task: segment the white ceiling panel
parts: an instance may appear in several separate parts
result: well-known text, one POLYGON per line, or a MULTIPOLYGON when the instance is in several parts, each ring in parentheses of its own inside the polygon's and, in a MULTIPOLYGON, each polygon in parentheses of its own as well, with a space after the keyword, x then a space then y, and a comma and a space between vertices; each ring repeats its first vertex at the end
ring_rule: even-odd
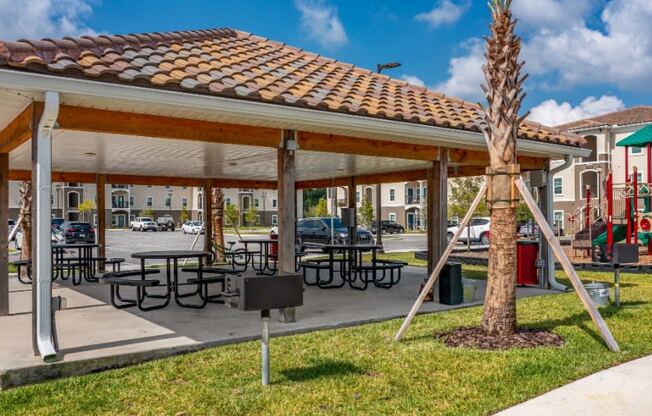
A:
MULTIPOLYGON (((277 150, 272 148, 141 137, 65 131, 57 130, 53 136, 53 170, 63 172, 78 172, 172 177, 249 179, 256 180, 276 180, 277 150)), ((310 180, 409 170, 428 167, 428 162, 399 159, 303 151, 299 150, 296 155, 297 173, 298 180, 310 180)), ((29 141, 10 154, 10 169, 31 169, 31 145, 29 141)))

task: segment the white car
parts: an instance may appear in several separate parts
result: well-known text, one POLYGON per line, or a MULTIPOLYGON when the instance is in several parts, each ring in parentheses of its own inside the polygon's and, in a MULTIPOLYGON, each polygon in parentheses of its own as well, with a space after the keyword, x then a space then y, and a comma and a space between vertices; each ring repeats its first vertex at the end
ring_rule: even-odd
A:
MULTIPOLYGON (((483 217, 481 218, 476 218, 472 219, 469 225, 463 231, 460 237, 460 241, 468 242, 469 238, 472 242, 477 242, 483 245, 489 245, 490 241, 490 217, 483 217)), ((447 234, 447 240, 450 241, 459 228, 459 226, 448 227, 447 234)))
POLYGON ((186 221, 182 226, 182 230, 183 234, 193 234, 195 235, 199 233, 203 234, 204 232, 204 224, 198 221, 186 221))
MULTIPOLYGON (((65 238, 62 233, 55 229, 52 229, 51 240, 53 244, 59 244, 65 242, 65 238)), ((16 234, 15 239, 15 245, 16 249, 20 251, 22 249, 22 245, 24 234, 22 229, 19 229, 16 234)))
POLYGON ((131 222, 130 227, 132 231, 140 231, 142 232, 151 230, 152 231, 158 231, 158 224, 151 219, 153 218, 147 217, 138 217, 133 221, 131 222))

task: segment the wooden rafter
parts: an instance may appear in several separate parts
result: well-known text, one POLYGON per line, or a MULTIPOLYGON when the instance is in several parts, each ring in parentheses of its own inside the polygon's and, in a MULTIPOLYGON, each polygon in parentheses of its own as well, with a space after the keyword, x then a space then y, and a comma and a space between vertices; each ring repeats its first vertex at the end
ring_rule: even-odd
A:
POLYGON ((15 149, 24 143, 30 140, 32 133, 32 123, 34 116, 34 106, 30 104, 3 130, 0 133, 0 153, 8 153, 15 149))

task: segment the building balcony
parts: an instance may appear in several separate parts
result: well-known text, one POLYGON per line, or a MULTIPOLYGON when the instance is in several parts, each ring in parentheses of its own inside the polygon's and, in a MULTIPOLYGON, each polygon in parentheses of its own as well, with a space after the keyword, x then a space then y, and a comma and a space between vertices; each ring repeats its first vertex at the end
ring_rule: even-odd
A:
POLYGON ((127 190, 129 189, 129 185, 125 185, 113 184, 111 187, 112 190, 127 190))
POLYGON ((420 196, 408 195, 407 195, 405 199, 405 205, 420 205, 422 200, 420 196))
POLYGON ((130 208, 129 203, 125 202, 123 203, 115 202, 111 204, 112 209, 128 209, 130 208))

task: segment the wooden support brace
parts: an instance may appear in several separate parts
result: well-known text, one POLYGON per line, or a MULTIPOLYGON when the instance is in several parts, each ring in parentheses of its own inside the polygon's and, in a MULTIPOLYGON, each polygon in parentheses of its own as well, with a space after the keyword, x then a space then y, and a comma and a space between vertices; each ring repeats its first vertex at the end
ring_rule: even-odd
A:
POLYGON ((583 304, 600 333, 607 346, 614 352, 619 352, 620 350, 618 345, 605 322, 587 292, 584 286, 559 242, 555 237, 552 229, 548 223, 531 195, 527 186, 522 178, 518 178, 516 182, 517 187, 539 226, 540 230, 547 240, 554 253, 572 284, 583 304))

